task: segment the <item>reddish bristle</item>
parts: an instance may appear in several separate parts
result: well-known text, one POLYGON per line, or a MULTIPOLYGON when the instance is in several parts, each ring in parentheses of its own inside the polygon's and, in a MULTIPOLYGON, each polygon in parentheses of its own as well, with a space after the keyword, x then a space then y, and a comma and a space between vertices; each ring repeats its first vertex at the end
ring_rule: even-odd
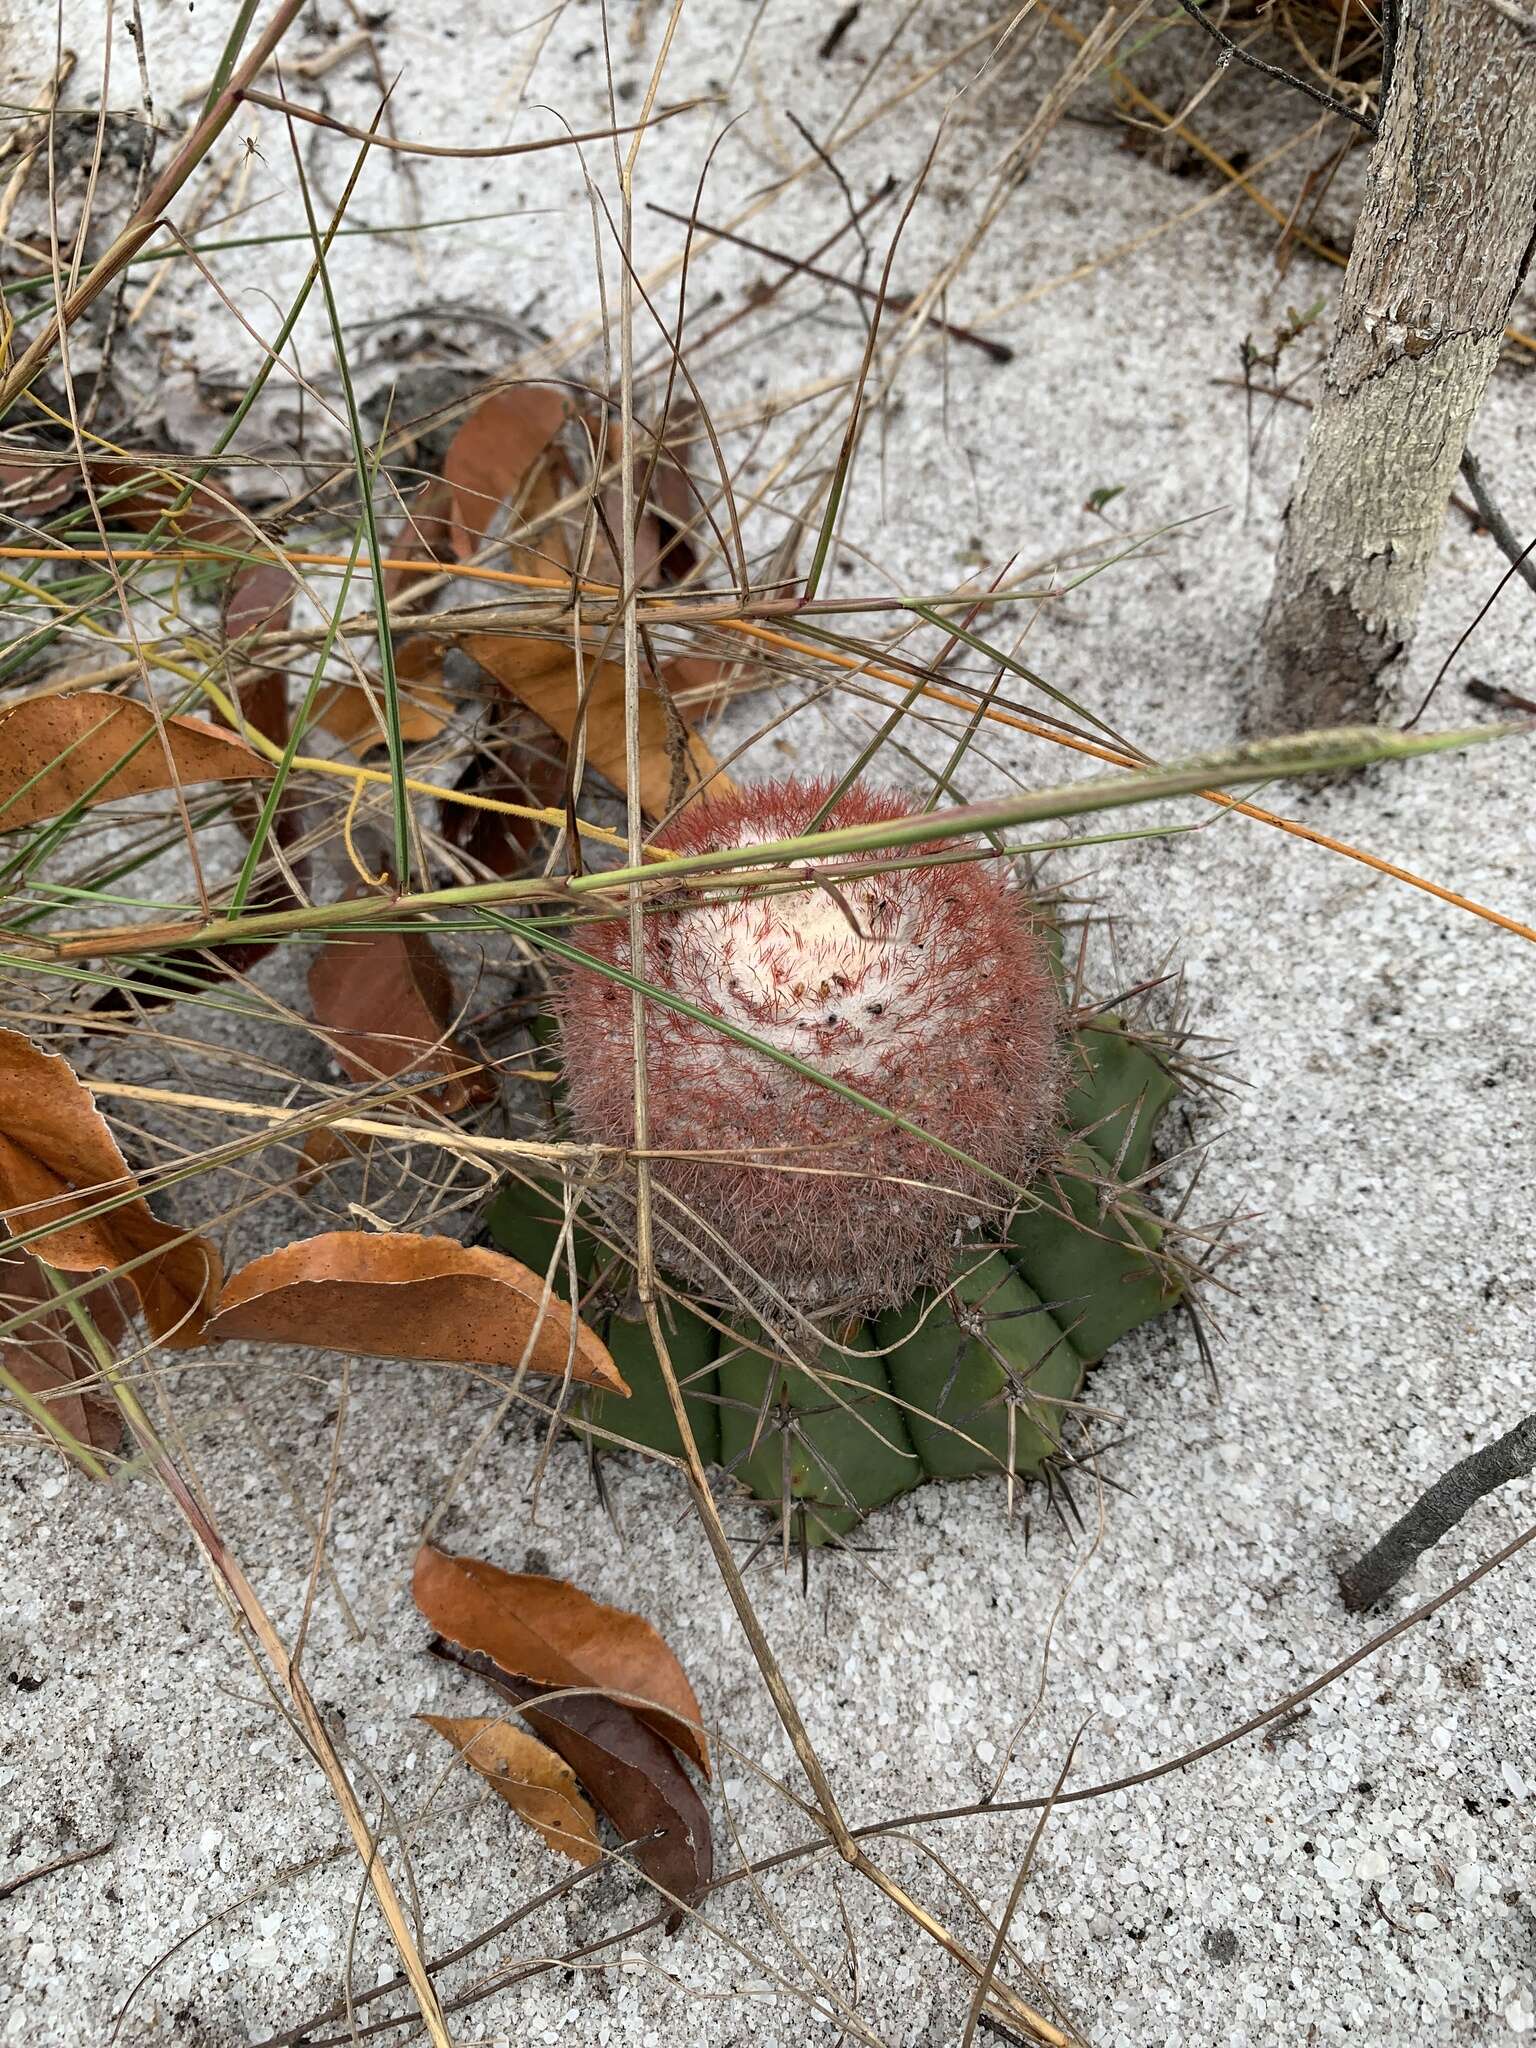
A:
MULTIPOLYGON (((828 888, 647 913, 643 977, 835 1077, 1020 1184, 1029 1179, 1056 1124, 1061 1101, 1060 1004, 1048 962, 1025 903, 990 865, 968 863, 888 871, 828 888)), ((942 1272, 958 1221, 1007 1197, 995 1181, 708 1026, 651 1002, 645 1015, 651 1149, 736 1155, 734 1159, 658 1158, 653 1164, 665 1261, 706 1285, 722 1265, 739 1284, 753 1275, 802 1305, 875 1305, 897 1301, 942 1272), (691 1251, 670 1193, 721 1235, 745 1273, 701 1231, 691 1251)), ((635 1142, 630 992, 590 969, 567 976, 557 1000, 574 1134, 624 1147, 635 1142)), ((657 843, 687 854, 791 837, 806 831, 832 784, 792 779, 746 787, 726 798, 694 804, 657 843)), ((827 828, 910 816, 917 807, 899 795, 856 785, 836 803, 827 828)), ((585 929, 585 949, 629 970, 627 925, 617 918, 585 929)))

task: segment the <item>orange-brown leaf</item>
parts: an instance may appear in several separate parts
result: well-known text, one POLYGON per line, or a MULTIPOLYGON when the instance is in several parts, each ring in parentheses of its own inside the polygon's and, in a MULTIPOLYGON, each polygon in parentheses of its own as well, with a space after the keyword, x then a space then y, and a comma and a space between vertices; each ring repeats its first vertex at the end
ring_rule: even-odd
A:
POLYGON ((438 1237, 333 1232, 296 1242, 253 1261, 230 1277, 207 1328, 210 1341, 239 1338, 341 1351, 352 1355, 518 1367, 531 1340, 528 1370, 563 1378, 569 1358, 571 1379, 628 1395, 629 1391, 601 1340, 531 1270, 505 1255, 438 1237))
MULTIPOLYGON (((27 1391, 45 1401, 54 1420, 86 1448, 109 1453, 117 1451, 124 1433, 124 1417, 109 1390, 100 1385, 96 1363, 86 1352, 66 1312, 59 1307, 37 1261, 28 1250, 6 1246, 0 1250, 0 1313, 7 1319, 36 1304, 39 1313, 33 1319, 0 1342, 0 1360, 27 1391)), ((106 1286, 92 1292, 87 1305, 98 1332, 110 1343, 116 1342, 128 1320, 114 1288, 106 1286)))
POLYGON ((173 786, 271 777, 272 767, 235 735, 202 720, 184 717, 166 718, 163 742, 147 705, 99 692, 83 691, 70 695, 31 699, 0 716, 0 831, 16 830, 62 814, 80 800, 95 805, 173 786))
MULTIPOLYGON (((456 708, 452 697, 443 686, 443 649, 447 643, 419 633, 399 642, 393 651, 399 692, 401 736, 406 745, 429 740, 441 732, 456 708)), ((315 723, 339 739, 358 760, 387 743, 387 734, 383 722, 383 685, 378 684, 373 702, 358 683, 343 680, 328 687, 318 698, 315 723)))
POLYGON ((349 1079, 364 1082, 415 1071, 448 1077, 425 1098, 450 1114, 471 1102, 491 1099, 496 1087, 479 1060, 445 1036, 454 1008, 453 981, 426 933, 404 932, 334 937, 316 948, 307 979, 314 1012, 349 1079))
MULTIPOLYGON (((461 647, 570 747, 579 724, 585 723, 587 764, 622 791, 627 787, 624 671, 617 663, 588 664, 586 675, 588 690, 584 718, 579 718, 576 668, 568 651, 544 668, 528 673, 527 649, 545 644, 489 634, 464 635, 461 647)), ((674 766, 680 795, 686 796, 708 780, 711 793, 723 794, 732 787, 701 738, 663 705, 654 688, 646 686, 639 693, 640 804, 648 815, 657 819, 673 808, 674 766)))
POLYGON ((510 503, 517 511, 531 472, 541 461, 570 409, 566 393, 556 385, 524 384, 499 390, 481 402, 455 436, 444 459, 443 476, 451 494, 449 542, 455 556, 462 561, 476 553, 501 523, 502 508, 510 503))
POLYGON ((455 1717, 421 1714, 417 1718, 452 1743, 464 1760, 489 1781, 503 1800, 537 1831, 549 1847, 587 1868, 601 1859, 594 1810, 582 1793, 574 1772, 562 1758, 535 1737, 496 1717, 455 1717))
POLYGON ((600 1603, 577 1587, 554 1577, 511 1573, 478 1558, 448 1555, 426 1544, 418 1552, 412 1581, 415 1602, 438 1634, 515 1675, 547 1687, 590 1687, 621 1698, 639 1718, 709 1773, 708 1746, 698 1727, 700 1706, 680 1663, 656 1630, 640 1616, 600 1603))
POLYGON ((201 1341, 207 1302, 217 1293, 221 1272, 218 1253, 207 1239, 183 1235, 152 1215, 89 1092, 62 1056, 42 1052, 19 1033, 0 1029, 0 1216, 17 1236, 49 1224, 49 1234, 35 1241, 37 1253, 49 1264, 70 1273, 100 1272, 150 1255, 125 1278, 138 1297, 151 1331, 159 1341, 180 1349, 201 1341), (70 1221, 106 1198, 117 1204, 98 1216, 70 1221))

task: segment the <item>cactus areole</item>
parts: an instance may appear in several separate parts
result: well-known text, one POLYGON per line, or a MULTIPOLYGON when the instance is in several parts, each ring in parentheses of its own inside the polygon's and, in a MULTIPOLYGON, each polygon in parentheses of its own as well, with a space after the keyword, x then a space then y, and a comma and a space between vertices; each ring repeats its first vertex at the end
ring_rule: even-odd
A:
MULTIPOLYGON (((908 1130, 695 1016, 649 1001, 645 1026, 649 1135, 660 1251, 666 1265, 705 1291, 755 1289, 810 1309, 879 1310, 942 1281, 966 1218, 1008 1212, 1010 1187, 1027 1187, 1059 1129, 1066 1073, 1062 1005, 1042 926, 998 863, 955 860, 952 841, 830 864, 817 884, 688 900, 646 912, 643 960, 632 960, 627 922, 617 917, 584 930, 583 949, 847 1087, 918 1128, 908 1130), (921 1133, 936 1135, 974 1164, 935 1148, 921 1133)), ((635 1057, 630 990, 593 967, 569 972, 555 999, 572 1135, 625 1148, 635 1143, 635 1057)), ((917 807, 901 795, 855 784, 820 817, 833 785, 786 778, 692 805, 656 842, 680 854, 724 850, 913 815, 917 807)))

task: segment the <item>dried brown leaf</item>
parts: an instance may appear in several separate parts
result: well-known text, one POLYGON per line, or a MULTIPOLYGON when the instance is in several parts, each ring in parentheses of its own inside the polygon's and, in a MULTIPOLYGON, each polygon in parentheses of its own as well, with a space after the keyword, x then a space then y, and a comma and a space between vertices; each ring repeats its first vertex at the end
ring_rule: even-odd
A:
POLYGON ((72 462, 51 462, 40 450, 34 463, 8 459, 0 462, 0 514, 8 520, 30 522, 45 516, 67 502, 79 484, 79 468, 72 462))
MULTIPOLYGON (((66 1312, 59 1307, 37 1260, 28 1250, 6 1246, 0 1236, 0 1313, 7 1319, 36 1304, 38 1315, 0 1343, 0 1361, 29 1392, 46 1401, 53 1419, 78 1442, 92 1450, 111 1453, 119 1449, 124 1433, 124 1418, 111 1392, 100 1385, 96 1362, 87 1354, 66 1312)), ((87 1305, 97 1329, 109 1344, 116 1344, 129 1318, 114 1288, 107 1286, 94 1291, 87 1305)))
POLYGON ((594 1813, 569 1765, 549 1746, 504 1720, 487 1717, 453 1717, 423 1714, 415 1717, 451 1742, 465 1761, 490 1782, 501 1798, 537 1831, 551 1849, 564 1854, 584 1868, 601 1860, 594 1813))
POLYGON ((69 1273, 104 1272, 151 1254, 127 1276, 155 1338, 176 1349, 201 1342, 208 1303, 217 1293, 222 1272, 218 1252, 206 1238, 184 1235, 152 1215, 89 1091, 62 1056, 44 1053, 19 1033, 0 1029, 0 1216, 18 1236, 44 1225, 56 1226, 36 1244, 47 1264, 69 1273), (76 1221, 67 1220, 111 1197, 117 1201, 106 1213, 76 1221))
POLYGON ((505 1255, 438 1237, 333 1232, 296 1242, 253 1261, 229 1278, 207 1330, 209 1340, 246 1339, 340 1351, 352 1355, 518 1367, 538 1321, 527 1369, 563 1378, 569 1360, 572 1380, 627 1394, 629 1390, 601 1340, 559 1298, 547 1293, 542 1277, 505 1255))
POLYGON ((296 587, 293 571, 282 561, 256 561, 241 566, 230 579, 224 596, 223 625, 227 639, 249 639, 287 626, 290 622, 296 587))
POLYGON ((543 1575, 511 1573, 473 1556, 450 1556, 426 1544, 418 1552, 413 1577, 413 1598, 437 1633, 466 1650, 488 1656, 498 1668, 539 1685, 591 1687, 629 1697, 624 1703, 659 1735, 709 1773, 708 1746, 698 1726, 700 1711, 695 1694, 677 1658, 651 1624, 636 1614, 601 1603, 569 1582, 543 1575))
POLYGON ((495 1097, 495 1082, 476 1057, 445 1036, 454 1010, 453 984, 446 968, 425 932, 340 935, 319 945, 312 958, 307 981, 314 1013, 349 1080, 364 1082, 415 1071, 448 1077, 423 1098, 448 1113, 495 1097))
POLYGON ((15 830, 60 815, 81 800, 92 806, 180 784, 270 778, 273 768, 236 736, 200 719, 180 717, 165 719, 165 744, 155 730, 154 714, 142 703, 90 690, 74 694, 30 699, 0 716, 0 831, 15 830))
MULTIPOLYGON (((541 1688, 503 1670, 481 1653, 465 1654, 446 1648, 439 1653, 480 1675, 517 1708, 537 1734, 568 1762, 590 1797, 626 1840, 638 1841, 635 1857, 642 1870, 671 1897, 687 1904, 705 1888, 713 1873, 713 1848, 708 1816, 699 1795, 669 1746, 630 1710, 603 1696, 579 1695, 540 1701, 541 1688)), ((682 1914, 678 1911, 667 1923, 674 1928, 682 1914)))
MULTIPOLYGON (((557 386, 525 383, 500 390, 483 400, 456 434, 444 458, 443 477, 450 492, 448 544, 457 560, 470 559, 497 530, 505 507, 523 510, 519 502, 536 467, 545 466, 552 442, 572 410, 566 393, 557 386)), ((546 566, 541 573, 557 573, 546 566)))
MULTIPOLYGON (((585 558, 587 576, 603 584, 620 580, 613 548, 621 529, 621 491, 611 476, 599 492, 596 544, 584 558, 581 508, 555 517, 555 508, 577 493, 578 473, 560 440, 560 426, 575 414, 567 392, 556 386, 522 385, 493 394, 466 421, 448 450, 443 472, 451 493, 449 546, 460 561, 504 535, 500 558, 516 573, 558 579, 585 558)), ((576 661, 569 630, 545 634, 468 634, 458 645, 569 748, 583 725, 589 765, 622 792, 627 786, 623 667, 613 662, 585 663, 586 703, 580 705, 576 661)), ((640 802, 650 817, 661 817, 709 778, 715 791, 729 789, 708 749, 648 679, 639 697, 640 802)), ((646 587, 675 580, 692 558, 676 538, 676 519, 647 507, 640 515, 636 535, 637 578, 646 587)), ((600 460, 610 466, 619 454, 618 428, 595 411, 581 416, 600 460)), ((669 458, 658 466, 652 496, 682 510, 692 494, 669 458)), ((642 454, 635 464, 641 482, 648 465, 642 454)))
MULTIPOLYGON (((624 670, 614 662, 587 666, 588 692, 584 714, 580 714, 576 669, 568 650, 548 667, 528 673, 526 649, 541 644, 488 634, 469 634, 459 644, 570 748, 579 725, 585 723, 587 764, 621 791, 627 787, 624 670)), ((638 792, 644 812, 656 819, 674 807, 674 781, 680 797, 708 783, 713 793, 725 793, 732 786, 697 733, 686 728, 675 710, 669 711, 654 688, 642 686, 638 704, 640 771, 638 792)))
MULTIPOLYGON (((400 689, 400 731, 406 745, 436 738, 455 710, 454 699, 443 686, 443 656, 446 643, 422 633, 398 642, 394 650, 396 673, 400 689)), ((376 686, 373 703, 360 684, 342 680, 323 691, 318 699, 315 723, 344 743, 357 760, 386 744, 387 736, 383 721, 383 685, 376 686)))

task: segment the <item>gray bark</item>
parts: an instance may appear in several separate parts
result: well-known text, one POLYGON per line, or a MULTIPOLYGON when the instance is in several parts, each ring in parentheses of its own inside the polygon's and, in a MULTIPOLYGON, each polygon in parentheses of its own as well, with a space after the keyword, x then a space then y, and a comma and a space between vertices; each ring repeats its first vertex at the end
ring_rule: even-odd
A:
POLYGON ((1285 528, 1263 628, 1259 683, 1247 714, 1254 730, 1278 731, 1372 720, 1380 709, 1382 671, 1410 642, 1470 425, 1498 357, 1501 337, 1536 234, 1536 50, 1490 0, 1408 0, 1401 13, 1396 62, 1336 317, 1335 337, 1285 528))

